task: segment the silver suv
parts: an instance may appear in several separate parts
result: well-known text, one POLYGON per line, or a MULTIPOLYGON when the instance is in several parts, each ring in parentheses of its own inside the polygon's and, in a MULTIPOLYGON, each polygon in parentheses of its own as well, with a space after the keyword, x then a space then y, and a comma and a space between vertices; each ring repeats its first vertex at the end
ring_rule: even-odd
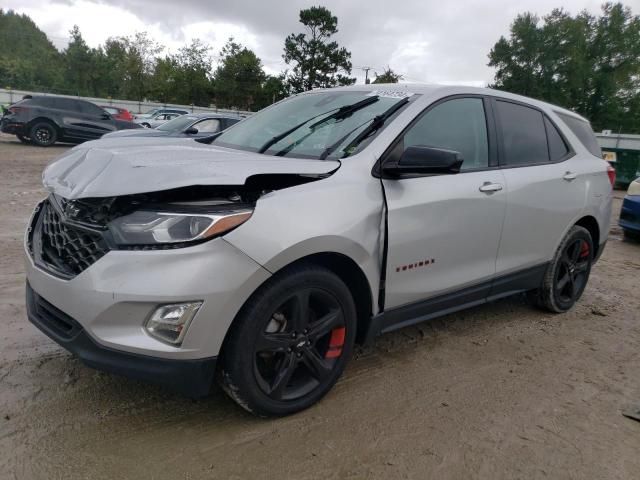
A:
POLYGON ((379 334, 524 291, 535 304, 553 312, 567 312, 582 295, 592 267, 607 241, 611 207, 613 172, 604 161, 588 122, 574 113, 549 104, 493 90, 462 87, 386 85, 358 86, 308 92, 286 99, 205 140, 125 138, 104 139, 74 147, 47 167, 42 178, 51 195, 36 208, 25 238, 28 318, 40 329, 90 366, 169 386, 195 397, 208 394, 216 378, 235 401, 257 415, 285 415, 309 407, 327 393, 341 375, 356 342, 369 342, 379 334))

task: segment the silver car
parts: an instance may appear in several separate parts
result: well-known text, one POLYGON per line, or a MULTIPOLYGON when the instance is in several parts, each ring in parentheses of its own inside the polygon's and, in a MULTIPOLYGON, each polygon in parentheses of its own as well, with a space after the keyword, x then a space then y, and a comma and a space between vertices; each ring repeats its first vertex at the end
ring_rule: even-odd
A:
POLYGON ((183 115, 183 113, 173 112, 161 112, 163 113, 158 113, 147 118, 134 118, 133 122, 141 125, 147 128, 154 129, 162 125, 183 115))
POLYGON ((444 86, 362 85, 300 94, 273 105, 203 143, 189 139, 112 138, 78 145, 47 166, 42 178, 51 195, 37 206, 25 238, 28 319, 90 366, 171 387, 194 397, 208 394, 216 378, 239 406, 262 416, 286 415, 311 406, 330 390, 343 371, 356 342, 370 342, 379 334, 525 291, 534 304, 552 312, 567 312, 583 294, 592 265, 602 253, 608 234, 614 173, 602 157, 589 123, 575 113, 542 102, 489 89, 444 86))

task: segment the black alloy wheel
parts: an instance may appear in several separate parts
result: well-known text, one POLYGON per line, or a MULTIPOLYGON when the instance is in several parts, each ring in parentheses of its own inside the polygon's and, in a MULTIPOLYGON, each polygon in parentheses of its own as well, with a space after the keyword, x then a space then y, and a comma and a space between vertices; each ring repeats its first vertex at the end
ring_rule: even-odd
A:
POLYGON ((32 143, 36 145, 45 147, 52 145, 56 142, 57 138, 57 134, 56 127, 50 123, 45 121, 41 121, 33 125, 30 130, 29 137, 32 143))
POLYGON ((541 286, 537 289, 528 293, 529 299, 538 306, 555 313, 567 312, 580 299, 586 287, 594 257, 595 251, 591 235, 584 227, 574 226, 569 231, 560 244, 553 259, 548 266, 541 286))
POLYGON ((348 287, 335 273, 320 266, 309 264, 301 264, 284 270, 267 281, 247 302, 232 325, 229 337, 223 345, 219 376, 220 383, 227 394, 245 409, 260 416, 284 416, 310 407, 329 391, 341 375, 353 349, 356 331, 356 308, 348 287))
POLYGON ((579 238, 574 240, 567 245, 560 259, 556 272, 554 284, 558 302, 564 304, 573 304, 579 298, 585 287, 587 282, 591 260, 591 252, 589 243, 583 239, 579 238))
POLYGON ((260 334, 254 348, 254 371, 258 384, 265 394, 275 400, 293 400, 301 398, 323 383, 330 375, 337 360, 342 353, 345 337, 344 313, 337 299, 329 292, 316 288, 307 288, 295 290, 273 313, 265 328, 260 334))

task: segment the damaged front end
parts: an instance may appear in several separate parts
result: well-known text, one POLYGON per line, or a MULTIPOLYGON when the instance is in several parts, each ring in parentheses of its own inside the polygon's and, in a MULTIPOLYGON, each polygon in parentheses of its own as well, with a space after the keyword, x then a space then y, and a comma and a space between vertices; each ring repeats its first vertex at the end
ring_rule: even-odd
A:
POLYGON ((263 196, 275 191, 325 178, 328 174, 310 175, 284 174, 260 174, 248 177, 244 185, 197 185, 154 192, 107 197, 91 197, 70 200, 53 193, 37 206, 27 234, 27 248, 35 264, 56 276, 66 279, 72 278, 88 268, 111 250, 164 250, 182 248, 198 244, 227 233, 249 220, 258 200, 263 196))

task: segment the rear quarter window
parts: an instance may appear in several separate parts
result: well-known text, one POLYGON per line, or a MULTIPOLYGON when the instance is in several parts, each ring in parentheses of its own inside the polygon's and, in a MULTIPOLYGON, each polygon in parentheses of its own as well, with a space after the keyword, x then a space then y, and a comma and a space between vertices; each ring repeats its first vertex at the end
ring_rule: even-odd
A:
POLYGON ((576 136, 587 150, 593 155, 602 158, 602 151, 593 132, 589 123, 576 117, 557 112, 556 113, 576 136))

